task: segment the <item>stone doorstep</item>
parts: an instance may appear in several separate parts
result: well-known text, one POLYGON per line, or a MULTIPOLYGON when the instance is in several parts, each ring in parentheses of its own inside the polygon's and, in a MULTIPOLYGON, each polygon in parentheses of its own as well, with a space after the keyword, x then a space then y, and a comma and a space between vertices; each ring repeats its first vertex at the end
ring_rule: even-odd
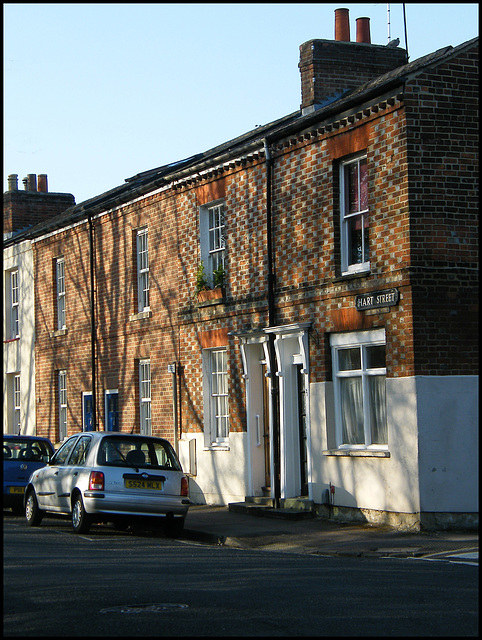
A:
MULTIPOLYGON (((282 509, 300 511, 315 511, 314 502, 306 497, 297 497, 295 498, 288 498, 280 499, 280 505, 282 509)), ((267 507, 274 507, 274 498, 263 496, 245 496, 245 504, 254 504, 267 507)))
POLYGON ((248 500, 238 503, 231 503, 227 506, 230 512, 263 517, 296 520, 315 517, 316 513, 312 510, 305 509, 287 508, 283 505, 282 508, 277 509, 272 506, 272 499, 264 499, 270 502, 252 502, 248 500))

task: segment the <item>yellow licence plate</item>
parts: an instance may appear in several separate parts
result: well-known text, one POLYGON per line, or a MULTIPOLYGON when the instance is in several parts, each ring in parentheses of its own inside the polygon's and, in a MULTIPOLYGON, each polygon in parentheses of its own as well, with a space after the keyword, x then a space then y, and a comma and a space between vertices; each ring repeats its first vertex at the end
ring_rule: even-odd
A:
POLYGON ((10 488, 9 486, 9 493, 16 494, 23 494, 24 492, 24 487, 11 486, 10 488))
POLYGON ((163 481, 139 480, 133 480, 125 479, 125 487, 133 489, 141 489, 162 490, 163 488, 163 481))

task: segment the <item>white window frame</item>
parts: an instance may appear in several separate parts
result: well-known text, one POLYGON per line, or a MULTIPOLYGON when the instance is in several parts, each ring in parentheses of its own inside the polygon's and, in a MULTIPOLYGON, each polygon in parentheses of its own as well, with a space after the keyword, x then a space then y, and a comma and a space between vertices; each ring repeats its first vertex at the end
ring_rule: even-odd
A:
POLYGON ((63 441, 67 436, 67 374, 66 370, 60 370, 58 373, 58 384, 59 416, 59 441, 63 441))
POLYGON ((137 278, 138 300, 138 309, 139 313, 150 310, 149 291, 149 267, 148 244, 148 228, 142 228, 137 231, 136 247, 137 253, 137 278))
POLYGON ((225 205, 223 199, 215 202, 205 205, 200 208, 200 232, 201 260, 204 262, 206 277, 209 286, 213 287, 213 272, 221 265, 225 267, 226 240, 225 205))
POLYGON ((57 309, 57 329, 62 330, 66 328, 66 312, 65 289, 65 258, 56 258, 56 287, 57 309))
POLYGON ((20 378, 20 374, 14 374, 13 379, 13 433, 20 434, 21 430, 21 391, 20 386, 21 382, 20 378))
POLYGON ((15 339, 19 338, 19 269, 15 269, 8 272, 8 279, 7 290, 8 298, 6 308, 9 310, 7 319, 8 333, 8 339, 15 339))
POLYGON ((139 389, 140 411, 140 433, 144 435, 151 435, 151 431, 152 427, 151 422, 151 380, 150 359, 139 360, 139 389))
MULTIPOLYGON (((367 186, 367 208, 360 208, 356 211, 351 213, 346 211, 349 205, 347 195, 347 185, 345 177, 345 169, 351 165, 356 164, 358 171, 358 178, 360 175, 360 162, 364 160, 367 164, 367 155, 363 154, 345 161, 340 164, 340 210, 341 264, 342 274, 346 275, 356 273, 365 272, 370 270, 370 260, 364 260, 365 250, 365 241, 364 232, 365 224, 369 224, 367 217, 369 212, 368 201, 368 183, 367 186), (362 245, 362 261, 354 263, 350 262, 350 224, 354 218, 360 218, 362 231, 361 235, 362 245)), ((361 198, 360 179, 358 179, 358 202, 361 203, 361 198)), ((369 244, 366 249, 369 251, 369 244)))
POLYGON ((218 447, 225 448, 229 447, 229 390, 228 381, 227 350, 224 346, 203 350, 204 427, 205 437, 205 447, 214 448, 218 447), (222 354, 221 361, 218 355, 222 354), (220 369, 219 364, 224 365, 220 369))
MULTIPOLYGON (((377 330, 334 334, 330 335, 332 357, 335 409, 335 420, 336 428, 335 435, 337 449, 362 450, 388 450, 388 424, 386 422, 387 442, 382 444, 372 444, 370 416, 370 397, 367 379, 371 376, 384 376, 386 382, 386 367, 369 369, 366 365, 366 347, 386 345, 385 329, 375 329, 377 330), (364 444, 347 444, 343 442, 343 422, 341 392, 340 388, 342 379, 360 377, 362 381, 364 440, 364 444), (357 370, 340 371, 339 366, 338 352, 342 349, 359 347, 361 354, 361 368, 357 370)), ((386 383, 385 385, 385 404, 386 402, 386 383)), ((386 403, 384 409, 386 415, 386 403)))
POLYGON ((6 425, 6 433, 11 434, 19 435, 20 433, 22 414, 21 408, 20 383, 21 376, 20 372, 6 374, 6 393, 4 405, 4 409, 7 415, 6 425))

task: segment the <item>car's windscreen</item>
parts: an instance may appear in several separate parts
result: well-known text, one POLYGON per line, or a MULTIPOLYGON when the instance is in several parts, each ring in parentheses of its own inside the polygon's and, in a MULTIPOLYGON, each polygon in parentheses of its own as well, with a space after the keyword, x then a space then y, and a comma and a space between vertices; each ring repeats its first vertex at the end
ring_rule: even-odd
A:
POLYGON ((31 440, 27 441, 20 439, 7 439, 9 440, 4 440, 3 451, 4 460, 22 460, 28 462, 48 462, 50 451, 47 444, 41 440, 31 440))
POLYGON ((127 467, 182 470, 174 452, 170 444, 166 441, 151 439, 133 438, 117 436, 103 438, 99 449, 97 461, 99 465, 109 465, 127 467))

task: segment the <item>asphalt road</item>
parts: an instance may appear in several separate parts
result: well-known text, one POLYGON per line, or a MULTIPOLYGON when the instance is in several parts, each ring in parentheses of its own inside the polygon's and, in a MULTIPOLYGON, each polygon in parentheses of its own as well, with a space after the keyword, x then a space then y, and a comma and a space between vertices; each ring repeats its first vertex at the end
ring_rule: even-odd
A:
POLYGON ((425 562, 403 559, 333 558, 208 546, 167 539, 159 532, 121 533, 105 527, 93 526, 89 534, 82 536, 72 534, 69 521, 45 518, 40 528, 28 528, 22 519, 4 514, 4 635, 29 637, 96 636, 395 636, 478 636, 478 569, 472 566, 425 562))

